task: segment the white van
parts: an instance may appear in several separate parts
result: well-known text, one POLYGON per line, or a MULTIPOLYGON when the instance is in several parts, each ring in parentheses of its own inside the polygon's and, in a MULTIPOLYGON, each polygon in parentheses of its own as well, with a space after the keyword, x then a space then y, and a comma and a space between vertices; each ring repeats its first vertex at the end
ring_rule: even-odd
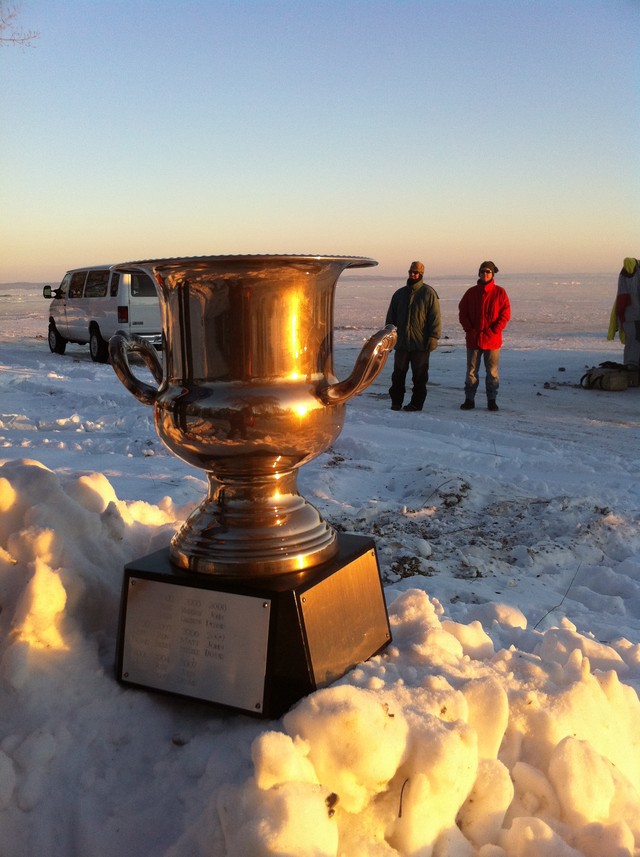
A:
POLYGON ((157 348, 161 347, 161 325, 159 301, 155 284, 148 274, 135 268, 114 270, 120 266, 112 265, 72 269, 66 273, 59 287, 53 290, 49 284, 43 288, 43 297, 50 299, 48 341, 51 351, 60 355, 65 352, 67 342, 83 344, 88 343, 92 360, 103 363, 108 361, 108 341, 115 332, 121 330, 139 335, 157 348))

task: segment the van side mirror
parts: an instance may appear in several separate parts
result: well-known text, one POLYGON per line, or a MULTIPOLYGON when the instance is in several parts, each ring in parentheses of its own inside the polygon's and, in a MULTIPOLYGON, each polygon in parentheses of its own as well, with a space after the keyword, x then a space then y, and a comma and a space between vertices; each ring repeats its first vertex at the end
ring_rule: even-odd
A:
POLYGON ((51 299, 52 297, 52 290, 50 285, 45 285, 43 288, 43 297, 46 299, 51 299))

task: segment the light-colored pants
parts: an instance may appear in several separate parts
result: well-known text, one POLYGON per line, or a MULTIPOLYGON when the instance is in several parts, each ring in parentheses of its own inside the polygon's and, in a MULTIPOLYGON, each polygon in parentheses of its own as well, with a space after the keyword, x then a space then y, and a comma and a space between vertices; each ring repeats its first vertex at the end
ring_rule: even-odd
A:
POLYGON ((474 400, 478 388, 480 363, 484 362, 486 376, 485 383, 487 400, 496 400, 499 383, 499 349, 487 350, 467 348, 467 368, 465 380, 465 399, 474 400))

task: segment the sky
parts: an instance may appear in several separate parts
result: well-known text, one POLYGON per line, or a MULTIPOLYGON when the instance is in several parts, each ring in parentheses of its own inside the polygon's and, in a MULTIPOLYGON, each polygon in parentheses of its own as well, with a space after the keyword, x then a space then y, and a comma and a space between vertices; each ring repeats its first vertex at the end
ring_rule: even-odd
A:
POLYGON ((640 4, 637 0, 427 0, 420 2, 195 0, 25 0, 20 5, 19 26, 40 33, 30 48, 3 46, 0 50, 0 282, 60 280, 67 268, 156 257, 246 253, 290 253, 369 256, 379 261, 379 274, 404 276, 408 261, 422 259, 431 275, 475 272, 482 259, 493 259, 501 271, 618 272, 626 256, 640 256, 639 156, 640 4))

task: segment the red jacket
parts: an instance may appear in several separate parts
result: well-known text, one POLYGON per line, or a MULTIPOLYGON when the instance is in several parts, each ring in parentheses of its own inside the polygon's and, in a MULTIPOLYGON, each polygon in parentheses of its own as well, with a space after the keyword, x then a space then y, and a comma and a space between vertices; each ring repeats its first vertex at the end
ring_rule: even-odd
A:
POLYGON ((466 344, 468 348, 487 350, 499 349, 502 345, 502 332, 510 318, 510 302, 506 291, 492 280, 486 284, 478 282, 476 286, 469 288, 463 296, 459 304, 459 320, 466 334, 466 344))

